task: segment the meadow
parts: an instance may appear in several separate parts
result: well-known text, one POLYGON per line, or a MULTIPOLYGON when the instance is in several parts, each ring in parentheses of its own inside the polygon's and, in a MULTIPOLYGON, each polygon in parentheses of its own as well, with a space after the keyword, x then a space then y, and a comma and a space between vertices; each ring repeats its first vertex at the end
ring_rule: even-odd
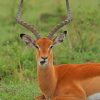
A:
MULTIPOLYGON (((34 48, 30 48, 26 46, 20 38, 20 33, 25 33, 32 36, 34 38, 33 34, 29 31, 21 26, 17 24, 15 19, 18 6, 18 1, 20 0, 0 0, 0 100, 32 100, 35 96, 40 94, 40 91, 38 86, 36 76, 37 78, 36 72, 37 69, 35 57, 35 52, 34 48)), ((58 45, 53 48, 54 54, 54 64, 73 63, 83 63, 96 62, 100 62, 100 0, 69 0, 72 12, 73 20, 70 24, 70 25, 64 27, 56 33, 58 34, 64 30, 68 30, 68 32, 67 36, 65 40, 62 44, 58 45)), ((65 0, 24 0, 23 13, 23 19, 37 28, 41 34, 41 36, 47 36, 52 27, 61 21, 65 19, 67 15, 66 11, 65 0)))

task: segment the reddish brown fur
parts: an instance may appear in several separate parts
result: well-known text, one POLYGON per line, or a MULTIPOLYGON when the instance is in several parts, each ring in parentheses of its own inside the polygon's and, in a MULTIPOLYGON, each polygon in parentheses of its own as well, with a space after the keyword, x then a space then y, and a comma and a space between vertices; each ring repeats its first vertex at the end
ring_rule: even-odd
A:
MULTIPOLYGON (((80 64, 68 64, 58 65, 54 66, 53 63, 53 57, 52 50, 48 50, 49 46, 53 44, 53 41, 50 40, 46 38, 41 38, 35 42, 40 47, 39 51, 38 49, 36 55, 37 61, 42 56, 48 56, 49 62, 48 66, 44 69, 40 66, 38 64, 38 71, 37 69, 38 77, 39 86, 42 92, 45 97, 46 100, 86 100, 86 98, 87 96, 97 92, 100 92, 100 63, 96 63, 80 64)), ((39 98, 42 98, 43 96, 40 97, 35 99, 38 100, 43 100, 39 98)))

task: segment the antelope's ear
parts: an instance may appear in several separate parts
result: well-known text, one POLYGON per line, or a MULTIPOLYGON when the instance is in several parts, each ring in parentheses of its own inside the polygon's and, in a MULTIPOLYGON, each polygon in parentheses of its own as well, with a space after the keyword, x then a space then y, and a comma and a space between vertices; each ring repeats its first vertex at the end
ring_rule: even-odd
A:
POLYGON ((54 45, 59 43, 63 42, 64 38, 66 37, 67 31, 65 31, 62 33, 53 40, 54 41, 54 45))
POLYGON ((20 34, 20 38, 29 46, 30 46, 30 47, 34 45, 34 40, 28 35, 24 34, 20 34))

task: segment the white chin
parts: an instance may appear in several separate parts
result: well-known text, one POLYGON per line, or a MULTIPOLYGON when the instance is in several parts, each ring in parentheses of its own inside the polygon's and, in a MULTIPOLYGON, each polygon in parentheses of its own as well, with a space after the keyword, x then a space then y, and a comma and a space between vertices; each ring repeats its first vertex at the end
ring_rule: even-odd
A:
POLYGON ((46 68, 48 65, 48 63, 44 63, 44 64, 39 63, 39 66, 42 68, 46 68))

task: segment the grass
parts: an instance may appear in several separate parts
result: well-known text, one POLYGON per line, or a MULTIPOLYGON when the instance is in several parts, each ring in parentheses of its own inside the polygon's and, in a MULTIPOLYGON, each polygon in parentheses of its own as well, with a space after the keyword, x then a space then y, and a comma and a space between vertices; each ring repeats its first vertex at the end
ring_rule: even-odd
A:
POLYGON ((2 86, 0 86, 0 99, 3 100, 34 100, 34 99, 38 94, 39 96, 39 89, 37 88, 37 84, 35 82, 29 83, 24 83, 26 82, 18 84, 10 82, 11 83, 7 83, 9 84, 2 83, 2 86))
MULTIPOLYGON (((24 33, 31 35, 34 39, 34 36, 29 31, 17 24, 16 23, 15 18, 18 5, 18 0, 0 0, 0 81, 0 99, 3 100, 32 100, 34 96, 35 95, 40 94, 36 80, 36 67, 35 52, 33 48, 29 48, 23 43, 19 37, 20 33, 24 33)), ((66 27, 66 26, 60 30, 57 34, 65 30, 68 30, 68 34, 65 40, 62 44, 59 45, 54 47, 54 64, 71 63, 77 63, 96 62, 100 62, 100 15, 99 11, 100 7, 100 0, 83 0, 85 1, 79 0, 70 0, 70 4, 72 12, 73 18, 73 20, 71 24, 66 27)), ((47 36, 47 35, 51 28, 66 17, 66 15, 65 0, 48 0, 50 1, 42 0, 25 0, 24 4, 23 15, 23 19, 24 19, 28 22, 36 26, 37 30, 38 29, 42 36, 47 36)))

